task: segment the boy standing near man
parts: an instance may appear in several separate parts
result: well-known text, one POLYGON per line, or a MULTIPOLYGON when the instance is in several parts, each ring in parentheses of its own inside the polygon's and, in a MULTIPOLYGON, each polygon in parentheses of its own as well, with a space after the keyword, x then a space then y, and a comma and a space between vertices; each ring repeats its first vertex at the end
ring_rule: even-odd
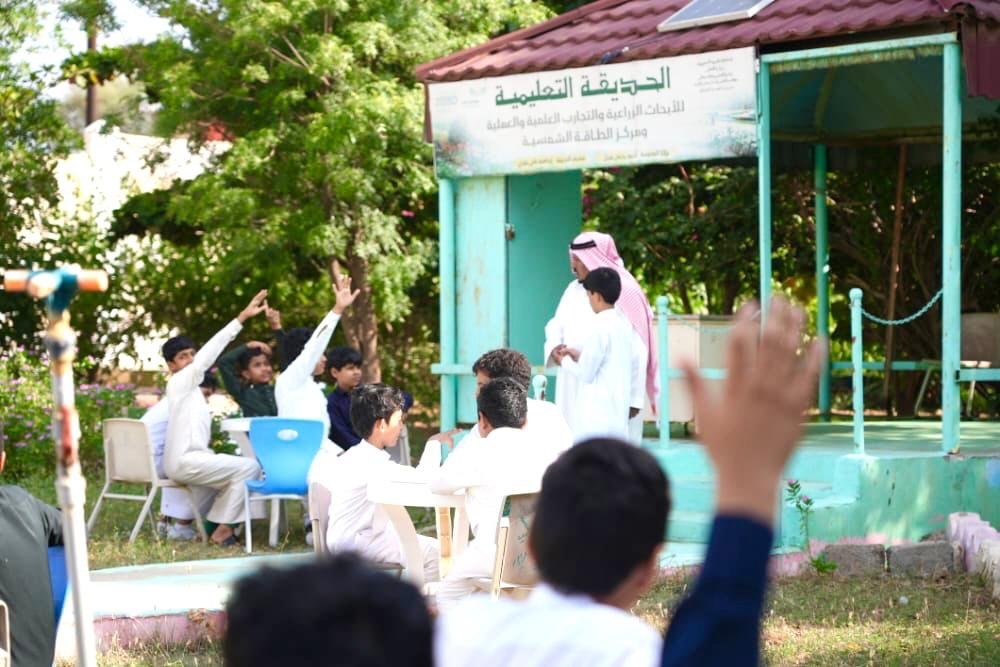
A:
MULTIPOLYGON (((404 563, 404 556, 399 537, 384 511, 366 497, 369 483, 385 479, 420 480, 426 476, 426 466, 422 463, 418 469, 392 462, 386 448, 396 446, 403 426, 404 397, 400 390, 383 384, 365 384, 355 388, 351 395, 351 417, 354 428, 365 436, 359 443, 336 458, 336 464, 327 469, 324 481, 329 487, 331 494, 327 543, 331 552, 356 551, 369 560, 379 563, 404 563)), ((438 580, 438 544, 436 539, 417 535, 423 553, 425 581, 438 580)))
POLYGON ((240 313, 197 352, 191 347, 178 351, 167 365, 173 374, 167 384, 167 399, 170 404, 163 463, 169 479, 190 486, 199 504, 212 502, 205 518, 217 525, 210 538, 212 542, 227 546, 236 544, 231 525, 243 521, 245 481, 259 477, 260 467, 256 461, 245 457, 214 453, 209 446, 211 434, 211 417, 206 400, 199 387, 205 374, 230 342, 239 334, 246 319, 265 311, 267 290, 261 290, 240 313))
POLYGON ((626 440, 630 437, 629 424, 632 395, 633 353, 633 337, 631 325, 614 307, 621 293, 621 280, 617 272, 611 268, 601 267, 589 272, 582 282, 592 309, 596 314, 590 334, 586 337, 580 349, 560 345, 551 353, 555 361, 578 380, 580 385, 573 421, 570 425, 577 441, 590 437, 614 437, 626 440))

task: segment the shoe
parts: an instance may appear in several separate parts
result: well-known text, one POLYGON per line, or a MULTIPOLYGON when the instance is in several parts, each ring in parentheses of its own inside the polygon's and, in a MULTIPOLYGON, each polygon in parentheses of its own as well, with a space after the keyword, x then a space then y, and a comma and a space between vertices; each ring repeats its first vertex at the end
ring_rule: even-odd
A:
POLYGON ((167 532, 167 538, 171 540, 186 541, 192 541, 197 538, 197 534, 190 524, 175 524, 170 526, 167 532))
POLYGON ((159 519, 156 524, 156 530, 157 534, 161 537, 167 537, 169 529, 171 528, 171 524, 164 519, 159 519))

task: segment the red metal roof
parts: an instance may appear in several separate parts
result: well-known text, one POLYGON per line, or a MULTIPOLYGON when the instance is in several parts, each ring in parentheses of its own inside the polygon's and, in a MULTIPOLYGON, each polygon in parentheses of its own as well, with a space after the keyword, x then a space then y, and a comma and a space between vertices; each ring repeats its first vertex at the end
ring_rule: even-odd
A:
MULTIPOLYGON (((982 66, 977 71, 996 70, 1000 49, 1000 2, 992 0, 777 0, 751 19, 658 34, 657 25, 685 5, 689 0, 599 0, 545 22, 495 39, 484 44, 437 59, 417 68, 417 78, 426 82, 462 80, 594 65, 606 60, 620 62, 757 45, 762 46, 845 37, 856 33, 960 27, 984 52, 977 59, 982 66), (983 39, 984 28, 993 38, 983 39)), ((985 93, 975 90, 968 46, 965 53, 972 95, 985 93)), ((1000 82, 988 81, 984 87, 1000 97, 1000 82)), ((991 73, 987 78, 999 79, 1000 73, 991 73)))

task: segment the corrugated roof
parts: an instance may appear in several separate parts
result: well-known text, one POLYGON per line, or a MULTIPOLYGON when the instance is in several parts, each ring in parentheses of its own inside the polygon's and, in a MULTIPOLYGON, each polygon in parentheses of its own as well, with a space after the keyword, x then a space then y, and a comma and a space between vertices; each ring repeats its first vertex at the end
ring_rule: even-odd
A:
POLYGON ((930 29, 936 26, 956 29, 964 18, 963 33, 979 23, 979 33, 987 23, 992 33, 1000 34, 1000 1, 983 0, 777 0, 751 19, 658 34, 657 25, 685 5, 689 0, 599 0, 547 21, 417 67, 417 78, 426 82, 462 80, 595 65, 605 61, 622 62, 756 45, 766 46, 809 40, 821 40, 868 32, 930 29))

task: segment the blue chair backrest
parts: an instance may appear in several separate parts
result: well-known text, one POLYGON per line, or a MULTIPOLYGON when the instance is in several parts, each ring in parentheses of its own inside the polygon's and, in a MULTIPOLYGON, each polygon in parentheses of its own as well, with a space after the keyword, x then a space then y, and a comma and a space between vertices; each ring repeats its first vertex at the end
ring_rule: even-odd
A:
POLYGON ((57 625, 60 619, 68 585, 68 576, 66 568, 65 553, 64 546, 48 547, 48 555, 50 578, 52 588, 55 616, 55 621, 57 625))
POLYGON ((248 483, 248 488, 261 494, 294 494, 305 495, 307 491, 307 476, 309 468, 323 441, 323 423, 318 420, 308 420, 277 417, 260 417, 250 419, 249 437, 254 452, 264 472, 265 479, 255 483, 248 483))

